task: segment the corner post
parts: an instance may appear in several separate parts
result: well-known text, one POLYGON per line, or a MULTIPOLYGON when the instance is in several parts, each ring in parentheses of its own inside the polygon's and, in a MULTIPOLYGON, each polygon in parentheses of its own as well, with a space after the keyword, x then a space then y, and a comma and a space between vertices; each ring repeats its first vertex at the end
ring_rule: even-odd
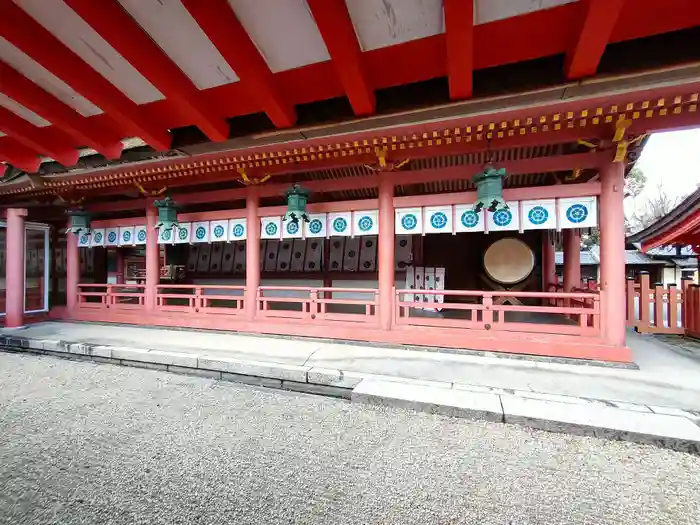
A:
MULTIPOLYGON (((625 304, 625 238, 623 201, 624 197, 624 164, 619 162, 613 162, 601 169, 601 177, 602 189, 600 199, 600 237, 601 259, 600 269, 601 277, 601 288, 604 292, 605 307, 603 311, 605 315, 604 336, 608 344, 615 346, 624 346, 626 341, 625 304)), ((640 308, 644 308, 644 302, 640 300, 640 308)))
POLYGON ((160 282, 160 249, 158 243, 158 233, 156 229, 157 219, 157 209, 150 203, 146 209, 146 224, 147 228, 146 247, 146 271, 145 296, 145 305, 147 311, 152 312, 156 310, 157 294, 157 287, 160 282))
MULTIPOLYGON (((78 243, 79 240, 78 235, 68 232, 66 239, 66 305, 69 313, 72 313, 78 305, 78 287, 80 279, 80 257, 78 243)), ((71 228, 71 222, 69 219, 68 227, 71 228)))
POLYGON ((252 185, 248 187, 248 192, 246 200, 246 229, 247 233, 246 248, 246 276, 244 305, 246 318, 251 320, 255 318, 257 309, 257 294, 260 283, 260 239, 261 229, 259 217, 259 196, 257 187, 252 185))
POLYGON ((542 287, 544 292, 547 292, 550 284, 555 284, 556 267, 555 260, 555 252, 554 245, 550 237, 549 230, 543 230, 542 235, 542 287))
POLYGON ((564 292, 570 292, 575 288, 579 288, 581 284, 580 253, 580 234, 578 229, 568 229, 564 231, 564 268, 563 272, 564 282, 564 292))
POLYGON ((5 328, 21 328, 24 324, 25 284, 25 272, 26 232, 25 221, 27 214, 27 209, 9 208, 6 212, 7 233, 6 238, 6 307, 5 328))
POLYGON ((378 275, 380 327, 385 330, 391 330, 394 307, 395 267, 395 216, 393 200, 394 194, 394 184, 388 173, 384 173, 380 175, 379 190, 379 224, 378 247, 378 275))

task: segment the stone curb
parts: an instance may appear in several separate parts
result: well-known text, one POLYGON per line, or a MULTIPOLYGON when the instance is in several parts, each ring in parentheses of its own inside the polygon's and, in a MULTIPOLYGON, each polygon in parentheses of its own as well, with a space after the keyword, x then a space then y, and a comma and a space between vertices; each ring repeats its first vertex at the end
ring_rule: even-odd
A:
POLYGON ((0 339, 0 349, 27 352, 164 371, 246 384, 349 399, 359 402, 410 409, 456 417, 519 424, 544 430, 645 443, 700 454, 700 412, 675 408, 643 405, 447 382, 419 380, 317 367, 208 356, 198 354, 24 338, 2 335, 0 339), (649 422, 677 430, 664 434, 656 431, 649 424, 636 424, 623 428, 609 422, 629 416, 647 416, 649 422), (595 421, 594 414, 604 414, 607 426, 595 421))

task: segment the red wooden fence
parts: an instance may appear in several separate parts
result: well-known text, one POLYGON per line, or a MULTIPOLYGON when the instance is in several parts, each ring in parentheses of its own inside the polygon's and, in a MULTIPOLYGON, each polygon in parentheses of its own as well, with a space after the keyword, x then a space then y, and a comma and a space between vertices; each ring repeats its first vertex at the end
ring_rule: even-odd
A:
POLYGON ((659 283, 651 283, 648 272, 640 272, 636 279, 629 278, 627 282, 626 304, 627 316, 627 326, 634 328, 639 333, 685 334, 695 325, 700 323, 700 309, 693 306, 692 298, 698 295, 697 285, 692 285, 690 280, 683 280, 680 290, 675 284, 670 284, 666 287, 659 283))

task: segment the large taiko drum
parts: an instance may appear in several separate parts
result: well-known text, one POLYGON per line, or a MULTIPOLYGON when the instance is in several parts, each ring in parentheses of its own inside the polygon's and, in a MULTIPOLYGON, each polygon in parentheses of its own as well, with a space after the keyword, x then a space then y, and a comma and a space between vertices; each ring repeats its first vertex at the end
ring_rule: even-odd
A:
POLYGON ((511 285, 522 281, 528 277, 534 269, 535 261, 535 257, 533 252, 527 244, 516 238, 509 237, 498 240, 489 246, 484 255, 484 268, 489 278, 498 283, 505 285, 511 285))

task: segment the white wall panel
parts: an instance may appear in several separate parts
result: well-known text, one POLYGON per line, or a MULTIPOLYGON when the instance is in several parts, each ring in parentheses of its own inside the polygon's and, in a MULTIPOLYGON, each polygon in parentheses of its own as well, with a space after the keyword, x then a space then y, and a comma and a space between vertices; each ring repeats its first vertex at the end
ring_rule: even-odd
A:
POLYGON ((444 20, 442 6, 442 0, 345 0, 362 49, 366 51, 394 45, 409 41, 439 34, 444 32, 444 20))
POLYGON ((118 0, 122 6, 151 37, 164 52, 192 81, 201 90, 238 81, 238 77, 180 0, 118 0))
POLYGON ((521 201, 523 225, 523 230, 544 229, 555 229, 557 221, 556 214, 556 204, 553 198, 548 200, 541 200, 521 201))
POLYGON ((261 239, 277 239, 281 238, 281 217, 262 217, 261 220, 261 239))
POLYGON ((327 236, 327 217, 325 213, 320 214, 310 214, 308 223, 304 222, 304 237, 309 238, 313 238, 317 237, 322 238, 327 236))
POLYGON ((237 17, 263 56, 272 72, 284 71, 315 63, 331 60, 329 54, 305 0, 228 0, 237 17))
POLYGON ((362 211, 353 211, 353 235, 355 236, 378 235, 379 231, 378 220, 378 210, 366 210, 362 211))
POLYGON ((423 216, 424 222, 423 231, 426 233, 453 233, 453 211, 452 206, 437 206, 435 207, 427 207, 423 209, 423 216))
POLYGON ((147 239, 148 233, 147 228, 144 224, 140 226, 134 226, 134 244, 139 245, 145 245, 147 239))
POLYGON ((18 0, 20 7, 101 75, 137 104, 142 104, 165 98, 161 92, 154 86, 62 0, 18 0))
POLYGON ((559 227, 563 229, 572 228, 583 228, 594 227, 598 225, 597 201, 597 197, 582 197, 559 199, 559 227))
POLYGON ((423 230, 422 208, 401 208, 395 210, 395 234, 421 234, 423 230))
POLYGON ((210 225, 208 221, 199 221, 192 224, 191 242, 198 243, 206 243, 210 242, 210 225))
POLYGON ((508 209, 503 210, 499 210, 494 213, 486 211, 488 228, 488 232, 497 231, 508 231, 519 230, 520 226, 519 215, 519 203, 516 201, 509 201, 505 203, 508 205, 508 209))
POLYGON ((352 232, 352 216, 351 212, 328 213, 328 220, 329 236, 350 236, 352 232))
POLYGON ((236 241, 241 241, 246 239, 247 237, 246 219, 230 219, 229 222, 229 240, 236 241))
POLYGON ((29 79, 83 116, 89 116, 101 114, 102 110, 81 95, 62 80, 46 69, 37 62, 0 36, 0 55, 3 61, 29 79))
POLYGON ((229 229, 228 220, 219 220, 215 221, 210 221, 210 237, 212 242, 220 242, 229 241, 229 229))

